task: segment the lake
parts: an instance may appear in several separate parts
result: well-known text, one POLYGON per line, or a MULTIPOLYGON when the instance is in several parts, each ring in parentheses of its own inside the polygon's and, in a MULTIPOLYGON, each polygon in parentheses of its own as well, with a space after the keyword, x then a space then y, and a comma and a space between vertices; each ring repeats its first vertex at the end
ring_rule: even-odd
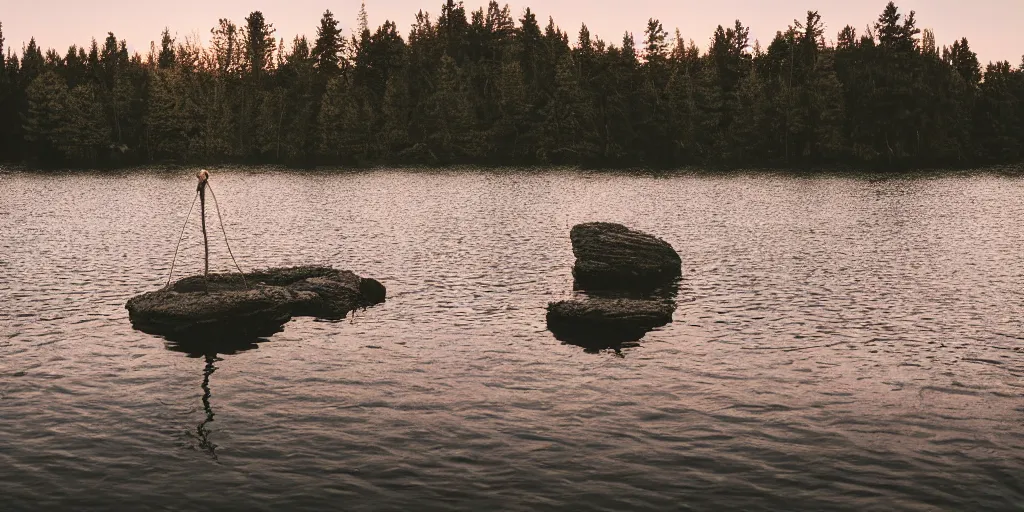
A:
MULTIPOLYGON (((1024 507, 1024 182, 1018 175, 971 173, 886 178, 782 175, 767 173, 603 173, 568 170, 390 170, 307 172, 235 168, 213 170, 211 179, 234 255, 244 269, 310 263, 330 264, 379 280, 389 288, 387 302, 333 322, 298 317, 270 339, 214 354, 193 352, 131 329, 124 306, 130 296, 162 287, 195 190, 194 170, 102 173, 0 173, 0 484, 4 510, 74 509, 363 510, 1018 510, 1024 507), (545 305, 572 296, 570 226, 596 220, 622 223, 664 238, 681 253, 684 274, 673 323, 647 334, 635 346, 595 352, 557 341, 545 327, 545 305)), ((176 277, 202 270, 202 239, 194 212, 177 256, 176 277)), ((212 271, 232 270, 214 209, 209 210, 212 271)))

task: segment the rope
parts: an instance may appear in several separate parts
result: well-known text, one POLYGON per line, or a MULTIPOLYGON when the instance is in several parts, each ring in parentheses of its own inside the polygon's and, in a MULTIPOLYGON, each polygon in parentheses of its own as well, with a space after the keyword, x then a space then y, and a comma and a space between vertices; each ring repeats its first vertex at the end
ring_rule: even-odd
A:
POLYGON ((248 289, 247 282, 242 271, 236 261, 231 250, 226 232, 219 207, 215 194, 211 186, 207 183, 209 189, 214 202, 220 224, 227 248, 230 256, 241 276, 244 284, 248 289))
POLYGON ((177 253, 184 235, 185 230, 189 219, 199 194, 197 189, 196 195, 190 208, 183 225, 179 239, 176 245, 170 269, 170 273, 168 277, 167 286, 169 286, 172 278, 177 253))

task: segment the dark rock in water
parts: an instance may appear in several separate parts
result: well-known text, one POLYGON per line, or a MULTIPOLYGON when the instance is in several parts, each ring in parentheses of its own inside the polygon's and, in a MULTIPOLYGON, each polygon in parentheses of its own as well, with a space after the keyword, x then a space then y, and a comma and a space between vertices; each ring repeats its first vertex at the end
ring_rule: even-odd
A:
POLYGON ((173 340, 248 339, 270 335, 280 331, 293 316, 310 316, 333 319, 343 318, 349 311, 383 302, 386 295, 384 285, 372 279, 362 278, 351 272, 320 266, 296 267, 271 269, 246 273, 244 284, 239 274, 211 274, 208 280, 201 275, 182 279, 165 288, 133 297, 126 304, 131 322, 136 329, 173 340))
POLYGON ((602 348, 617 348, 626 343, 638 341, 649 331, 672 321, 681 270, 681 259, 671 245, 656 237, 617 224, 597 222, 576 225, 571 229, 570 236, 576 260, 573 270, 576 288, 588 291, 589 298, 549 303, 547 315, 548 328, 559 340, 591 349, 602 348))
POLYGON ((671 245, 656 237, 631 229, 619 224, 597 222, 576 225, 571 229, 570 236, 576 260, 573 271, 576 287, 580 289, 639 289, 653 287, 669 283, 681 276, 681 258, 671 245))
POLYGON ((674 303, 649 300, 598 298, 590 298, 562 301, 548 304, 547 323, 549 329, 559 340, 587 347, 609 347, 641 339, 650 330, 670 323, 675 309, 674 303))

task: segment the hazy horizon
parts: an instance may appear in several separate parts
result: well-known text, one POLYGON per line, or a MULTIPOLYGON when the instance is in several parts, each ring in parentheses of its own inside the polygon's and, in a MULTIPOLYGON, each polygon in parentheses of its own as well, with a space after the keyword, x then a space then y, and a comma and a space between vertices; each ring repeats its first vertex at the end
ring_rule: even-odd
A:
MULTIPOLYGON (((88 45, 93 37, 101 42, 109 31, 127 42, 129 50, 146 55, 151 41, 158 41, 165 26, 180 40, 197 33, 205 45, 218 18, 228 18, 240 26, 251 11, 260 10, 276 30, 275 37, 290 40, 296 35, 314 36, 322 13, 329 8, 340 21, 346 38, 351 35, 361 1, 327 2, 320 0, 295 0, 283 5, 247 0, 228 0, 218 3, 184 0, 172 11, 139 11, 137 6, 125 0, 112 0, 103 4, 68 3, 55 8, 49 3, 16 3, 0 15, 6 46, 19 53, 32 36, 42 48, 54 48, 63 53, 71 45, 88 45)), ((826 39, 834 40, 839 30, 849 23, 861 33, 878 18, 886 2, 882 0, 855 3, 833 0, 760 2, 753 0, 698 5, 666 4, 650 0, 637 0, 627 4, 613 3, 582 5, 572 0, 551 0, 539 2, 507 2, 517 23, 526 7, 530 7, 544 26, 549 16, 574 38, 582 22, 608 43, 620 44, 623 32, 631 31, 639 44, 648 18, 658 18, 671 33, 678 27, 684 39, 693 41, 704 51, 716 25, 730 26, 737 18, 751 28, 751 38, 766 47, 777 31, 804 17, 807 10, 818 10, 826 26, 826 39)), ((1024 2, 985 0, 967 3, 944 0, 897 1, 903 15, 916 10, 918 27, 933 29, 940 47, 966 36, 983 66, 990 61, 1008 60, 1014 66, 1021 64, 1024 47, 1016 25, 1024 18, 1024 2)), ((392 19, 406 38, 416 12, 423 9, 435 20, 443 1, 395 0, 387 3, 370 0, 366 4, 371 27, 392 19)), ((465 1, 467 13, 487 4, 483 1, 465 1)))

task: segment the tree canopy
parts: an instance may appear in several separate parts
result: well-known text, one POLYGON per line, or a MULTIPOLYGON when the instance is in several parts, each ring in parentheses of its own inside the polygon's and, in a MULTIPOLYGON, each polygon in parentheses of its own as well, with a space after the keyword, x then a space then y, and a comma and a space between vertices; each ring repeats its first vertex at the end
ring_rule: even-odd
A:
POLYGON ((239 24, 221 18, 211 30, 208 44, 164 30, 147 55, 129 54, 126 42, 110 34, 85 46, 46 51, 32 38, 19 52, 5 46, 0 23, 0 160, 46 166, 100 166, 157 163, 278 163, 290 165, 445 164, 541 165, 563 164, 593 167, 790 166, 841 164, 890 167, 963 166, 1024 160, 1024 63, 993 62, 983 66, 965 37, 940 46, 933 31, 919 28, 915 11, 903 12, 891 1, 863 35, 849 25, 835 32, 834 45, 820 14, 811 10, 764 42, 750 40, 750 29, 738 20, 714 29, 702 54, 695 43, 651 17, 643 34, 608 43, 582 25, 572 38, 550 18, 543 22, 528 7, 517 20, 507 7, 494 2, 469 13, 460 1, 445 0, 436 18, 421 10, 407 34, 391 21, 370 28, 364 5, 347 35, 331 11, 324 12, 313 37, 277 38, 272 23, 255 10, 239 24))

